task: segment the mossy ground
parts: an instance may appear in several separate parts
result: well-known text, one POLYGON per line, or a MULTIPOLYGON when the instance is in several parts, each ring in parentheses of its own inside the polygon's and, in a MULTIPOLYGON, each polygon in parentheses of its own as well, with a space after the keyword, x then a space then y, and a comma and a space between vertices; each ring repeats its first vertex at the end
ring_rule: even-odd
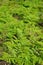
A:
POLYGON ((13 65, 43 65, 43 0, 0 0, 0 60, 4 60, 9 62, 13 65))

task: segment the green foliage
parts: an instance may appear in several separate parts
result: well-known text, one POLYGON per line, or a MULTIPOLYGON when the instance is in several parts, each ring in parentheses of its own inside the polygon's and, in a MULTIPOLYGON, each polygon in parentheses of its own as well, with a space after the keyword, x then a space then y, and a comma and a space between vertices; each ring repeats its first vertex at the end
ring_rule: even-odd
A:
POLYGON ((0 0, 0 60, 4 60, 10 62, 12 64, 13 62, 13 65, 43 65, 43 1, 41 0, 0 0))

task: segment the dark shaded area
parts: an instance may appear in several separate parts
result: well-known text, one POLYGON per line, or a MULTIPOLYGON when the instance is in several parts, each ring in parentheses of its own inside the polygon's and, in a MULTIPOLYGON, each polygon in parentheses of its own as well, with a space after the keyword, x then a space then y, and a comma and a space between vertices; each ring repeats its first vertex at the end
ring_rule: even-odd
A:
POLYGON ((3 33, 1 32, 0 32, 1 35, 3 33))
POLYGON ((30 6, 26 5, 23 4, 24 7, 27 8, 30 6))
POLYGON ((22 64, 25 65, 25 63, 22 64))
POLYGON ((12 61, 11 60, 11 65, 14 65, 12 61))
POLYGON ((20 15, 16 13, 12 13, 14 14, 12 16, 17 19, 19 20, 23 20, 23 16, 25 15, 21 14, 20 15))
POLYGON ((28 35, 25 37, 29 40, 30 39, 30 35, 28 35))
POLYGON ((13 63, 11 60, 11 65, 18 65, 18 63, 17 62, 13 63))
POLYGON ((15 34, 14 34, 12 38, 15 39, 19 38, 18 37, 17 33, 15 34))
POLYGON ((0 38, 0 44, 1 46, 4 40, 0 38))
POLYGON ((25 1, 27 0, 23 0, 25 1))
POLYGON ((6 22, 2 20, 0 20, 0 23, 4 23, 5 25, 6 22))
POLYGON ((40 37, 38 41, 43 41, 42 37, 41 39, 40 37))
POLYGON ((28 23, 28 21, 24 21, 24 23, 28 23))
MULTIPOLYGON (((35 23, 35 27, 39 26, 37 25, 39 24, 35 23)), ((36 20, 36 22, 37 22, 37 21, 36 20)))
POLYGON ((37 62, 35 64, 36 65, 42 65, 37 62))
POLYGON ((13 0, 8 0, 11 1, 13 0))
POLYGON ((6 36, 5 41, 10 41, 10 37, 6 36))
POLYGON ((3 60, 0 60, 0 65, 11 65, 11 64, 3 60))
POLYGON ((38 25, 42 27, 43 27, 43 22, 39 22, 38 25))

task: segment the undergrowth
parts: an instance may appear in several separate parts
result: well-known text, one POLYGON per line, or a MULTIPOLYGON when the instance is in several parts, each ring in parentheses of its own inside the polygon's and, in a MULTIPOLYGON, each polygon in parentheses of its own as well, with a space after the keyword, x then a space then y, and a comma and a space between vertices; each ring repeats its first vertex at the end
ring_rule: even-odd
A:
POLYGON ((13 65, 43 65, 43 1, 41 0, 0 0, 0 60, 4 60, 12 64, 13 65))

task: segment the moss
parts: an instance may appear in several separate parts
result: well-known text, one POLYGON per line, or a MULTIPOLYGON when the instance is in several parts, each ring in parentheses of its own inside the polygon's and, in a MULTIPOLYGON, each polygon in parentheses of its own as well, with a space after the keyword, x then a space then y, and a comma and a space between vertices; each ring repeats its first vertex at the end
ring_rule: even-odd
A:
POLYGON ((43 65, 43 1, 41 0, 1 0, 3 1, 0 0, 0 60, 3 60, 9 63, 11 63, 11 65, 43 65))

